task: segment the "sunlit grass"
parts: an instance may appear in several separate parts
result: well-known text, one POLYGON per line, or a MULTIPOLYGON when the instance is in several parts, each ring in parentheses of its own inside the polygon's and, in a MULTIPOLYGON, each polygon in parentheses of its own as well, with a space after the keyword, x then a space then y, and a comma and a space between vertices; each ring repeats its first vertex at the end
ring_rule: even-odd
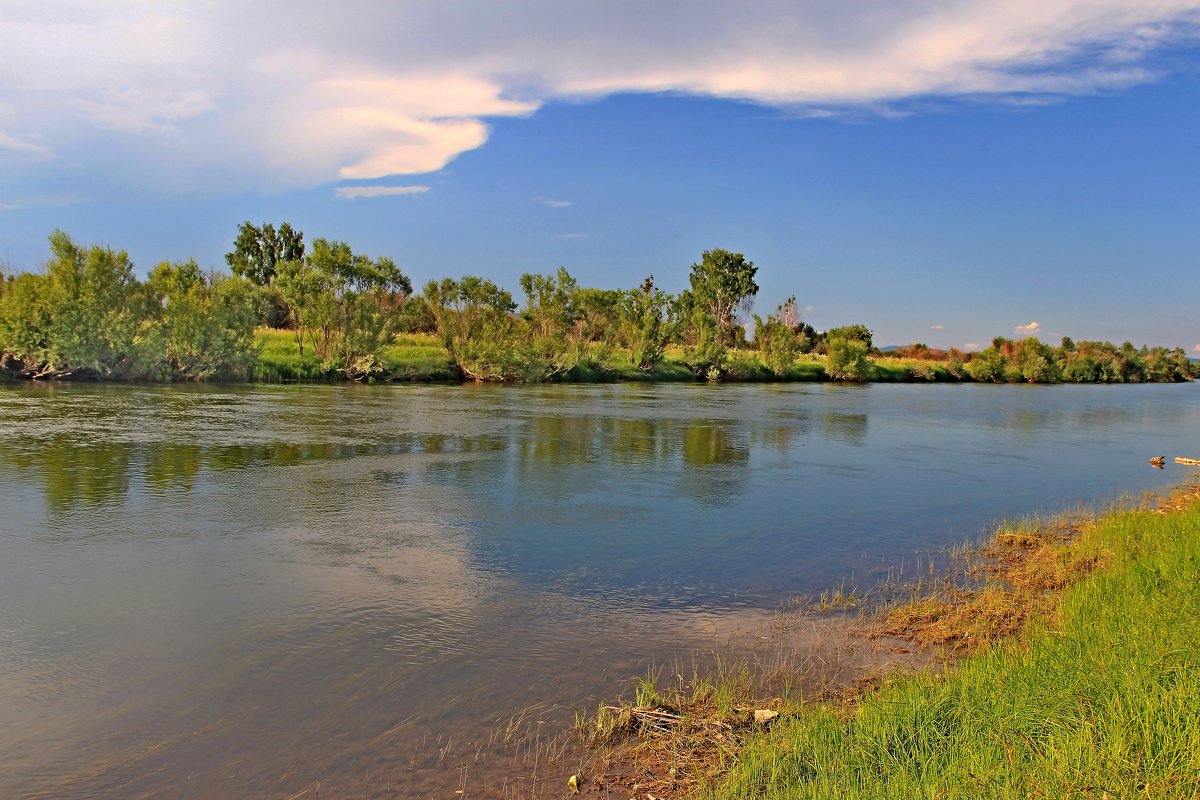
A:
MULTIPOLYGON (((258 361, 252 372, 252 379, 261 381, 342 379, 342 375, 321 362, 307 346, 302 354, 293 331, 259 328, 255 334, 260 353, 258 361)), ((425 334, 400 334, 379 355, 389 379, 450 381, 459 379, 459 374, 448 354, 434 336, 425 334)))
MULTIPOLYGON (((741 747, 730 772, 708 795, 714 798, 1200 797, 1200 505, 1194 492, 1167 514, 1149 510, 1121 510, 1084 525, 1070 546, 1033 559, 1013 578, 1048 591, 1086 564, 1085 576, 1034 614, 1017 637, 978 649, 946 674, 896 678, 862 700, 850 716, 820 705, 788 717, 741 747)), ((979 592, 974 610, 958 622, 970 633, 991 613, 1005 620, 1015 600, 994 585, 979 592)), ((910 606, 906 613, 953 621, 953 613, 937 598, 910 606)))

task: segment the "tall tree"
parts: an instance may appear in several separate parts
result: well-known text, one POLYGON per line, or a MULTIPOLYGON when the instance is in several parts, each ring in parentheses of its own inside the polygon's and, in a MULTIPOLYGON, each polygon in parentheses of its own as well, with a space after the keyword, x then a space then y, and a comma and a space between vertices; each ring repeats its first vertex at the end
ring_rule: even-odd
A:
POLYGON ((703 252, 700 263, 692 265, 689 278, 692 303, 710 316, 723 334, 731 334, 738 325, 738 311, 748 312, 758 291, 758 287, 754 280, 758 268, 742 254, 719 249, 703 252))
POLYGON ((253 225, 250 221, 245 221, 239 227, 233 250, 225 255, 225 260, 236 275, 248 278, 257 285, 264 286, 272 282, 280 262, 301 261, 305 255, 303 233, 295 229, 286 221, 276 230, 271 223, 264 223, 261 228, 253 225))

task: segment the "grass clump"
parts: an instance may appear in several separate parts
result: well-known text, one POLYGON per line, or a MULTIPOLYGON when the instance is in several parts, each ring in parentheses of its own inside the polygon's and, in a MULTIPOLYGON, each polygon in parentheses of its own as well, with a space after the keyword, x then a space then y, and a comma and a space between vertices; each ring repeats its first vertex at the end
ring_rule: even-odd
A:
POLYGON ((760 681, 745 663, 741 663, 704 675, 695 672, 689 680, 678 674, 665 681, 653 673, 633 682, 633 702, 614 706, 602 705, 594 717, 578 716, 575 730, 583 742, 596 754, 589 765, 589 772, 603 777, 604 792, 617 788, 643 796, 664 797, 693 792, 712 780, 748 737, 783 715, 800 709, 800 697, 786 692, 772 698, 759 698, 760 681))
POLYGON ((740 746, 729 773, 710 784, 706 795, 715 798, 933 798, 1129 797, 1188 798, 1200 796, 1200 491, 1179 494, 1156 509, 1125 509, 1067 528, 1022 526, 1003 530, 975 564, 980 585, 914 601, 892 610, 886 625, 919 638, 969 647, 971 652, 946 673, 893 678, 859 700, 849 716, 830 706, 817 706, 787 717, 740 746))

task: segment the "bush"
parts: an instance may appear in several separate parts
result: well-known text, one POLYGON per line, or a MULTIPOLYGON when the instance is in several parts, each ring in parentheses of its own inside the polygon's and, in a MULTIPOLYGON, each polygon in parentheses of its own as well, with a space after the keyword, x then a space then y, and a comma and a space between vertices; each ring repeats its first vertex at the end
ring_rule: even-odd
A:
POLYGON ((865 381, 870 379, 874 373, 874 365, 869 355, 871 349, 867 343, 855 338, 847 338, 840 336, 826 338, 827 358, 826 371, 831 379, 842 381, 865 381))

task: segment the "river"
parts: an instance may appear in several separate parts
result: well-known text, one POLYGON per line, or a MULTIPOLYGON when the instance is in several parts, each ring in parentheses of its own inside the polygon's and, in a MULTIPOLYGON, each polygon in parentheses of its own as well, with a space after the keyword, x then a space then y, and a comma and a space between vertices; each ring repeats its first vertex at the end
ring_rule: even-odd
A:
POLYGON ((767 617, 788 598, 838 585, 870 586, 915 557, 978 536, 1005 517, 1060 510, 1175 484, 1191 474, 1169 462, 1174 455, 1200 456, 1200 392, 1195 385, 1092 386, 872 385, 615 385, 511 386, 169 386, 21 385, 0 387, 0 796, 42 798, 221 797, 471 797, 487 770, 489 741, 520 711, 531 725, 543 709, 590 709, 651 667, 708 647, 739 624, 767 617), (1145 460, 1167 454, 1168 469, 1156 471, 1145 460))

